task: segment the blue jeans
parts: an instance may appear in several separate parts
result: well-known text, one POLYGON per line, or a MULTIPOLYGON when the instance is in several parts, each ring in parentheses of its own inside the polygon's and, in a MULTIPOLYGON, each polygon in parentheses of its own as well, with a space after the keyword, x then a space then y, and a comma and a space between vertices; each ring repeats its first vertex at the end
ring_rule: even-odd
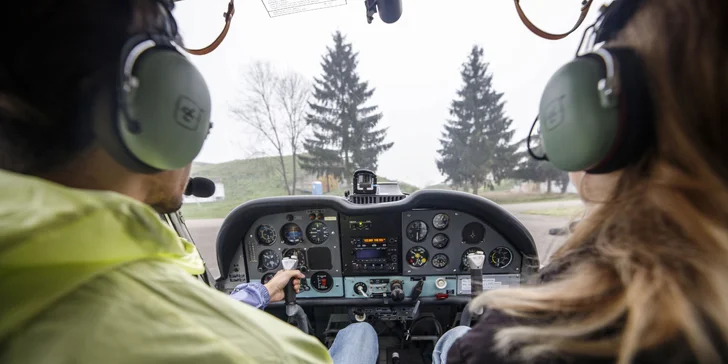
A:
MULTIPOLYGON (((377 364, 379 352, 377 333, 369 323, 355 323, 348 326, 339 332, 336 337, 333 344, 329 350, 330 355, 333 359, 334 364, 377 364)), ((458 326, 445 333, 438 341, 433 352, 433 364, 446 364, 447 353, 455 341, 467 333, 471 327, 463 326, 458 326)))
POLYGON ((337 333, 335 340, 329 351, 334 363, 335 364, 376 364, 379 356, 378 335, 372 326, 367 323, 355 323, 349 325, 345 328, 337 333))
POLYGON ((458 339, 466 334, 472 328, 467 326, 458 326, 449 330, 444 334, 440 338, 436 344, 435 348, 433 352, 432 364, 446 364, 447 355, 449 350, 455 342, 458 339))

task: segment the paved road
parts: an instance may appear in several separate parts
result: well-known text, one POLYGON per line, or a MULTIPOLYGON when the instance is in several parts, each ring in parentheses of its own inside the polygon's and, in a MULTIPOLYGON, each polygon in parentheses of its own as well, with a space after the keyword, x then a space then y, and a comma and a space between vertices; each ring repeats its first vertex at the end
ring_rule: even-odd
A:
MULTIPOLYGON (((548 229, 566 226, 571 219, 570 217, 559 217, 523 214, 527 211, 543 209, 578 206, 582 203, 576 199, 567 201, 553 201, 503 205, 504 208, 516 216, 526 227, 530 231, 536 242, 539 256, 543 260, 559 243, 563 241, 563 237, 548 235, 548 229)), ((215 241, 223 219, 205 219, 201 220, 187 220, 187 225, 213 276, 219 275, 215 251, 215 241)))

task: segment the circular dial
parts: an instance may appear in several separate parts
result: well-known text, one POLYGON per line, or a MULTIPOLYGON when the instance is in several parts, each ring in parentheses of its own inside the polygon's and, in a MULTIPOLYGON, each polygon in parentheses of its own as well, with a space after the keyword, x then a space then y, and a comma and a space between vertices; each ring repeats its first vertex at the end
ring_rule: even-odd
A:
POLYGON ((328 228, 326 224, 320 221, 314 221, 307 226, 306 231, 306 235, 309 240, 310 241, 315 244, 321 244, 325 242, 329 237, 329 233, 328 228))
POLYGON ((406 260, 408 264, 414 267, 420 267, 424 266, 427 262, 429 258, 429 253, 425 248, 417 246, 417 247, 410 248, 406 255, 406 260))
POLYGON ((272 226, 268 225, 260 225, 256 231, 256 237, 259 244, 266 245, 271 245, 275 243, 277 239, 277 234, 275 230, 272 226))
POLYGON ((321 271, 313 274, 310 279, 310 284, 316 291, 323 292, 327 292, 333 288, 333 279, 331 275, 326 272, 321 271))
POLYGON ((261 282, 262 284, 266 284, 274 277, 275 273, 267 273, 261 278, 261 282))
POLYGON ((259 257, 259 271, 265 271, 272 270, 276 269, 280 265, 281 259, 275 251, 268 249, 261 251, 259 257))
POLYGON ((289 245, 295 245, 303 241, 303 234, 300 227, 294 223, 287 223, 282 227, 281 232, 283 242, 289 245))
POLYGON ((445 234, 442 233, 435 235, 432 240, 432 245, 437 249, 443 249, 447 246, 449 242, 449 237, 445 234))
POLYGON ((292 248, 284 251, 283 253, 283 257, 287 257, 296 256, 298 261, 297 265, 297 269, 301 270, 302 272, 306 272, 307 268, 307 265, 305 253, 303 249, 296 248, 292 248))
POLYGON ((462 256, 462 269, 465 270, 469 270, 469 263, 467 257, 470 254, 479 252, 484 254, 484 252, 481 248, 473 247, 475 248, 470 248, 465 251, 462 256))
POLYGON ((492 266, 496 268, 505 268, 511 263, 513 259, 513 255, 511 251, 505 247, 501 246, 497 247, 490 252, 488 258, 488 263, 492 266))
POLYGON ((447 214, 443 213, 438 213, 440 214, 435 215, 432 222, 435 229, 442 230, 447 228, 449 224, 449 217, 447 214))
POLYGON ((449 262, 449 258, 446 254, 440 253, 437 254, 432 257, 432 265, 436 268, 441 269, 447 266, 449 262))
POLYGON ((485 229, 483 225, 477 222, 473 222, 466 225, 463 229, 462 233, 462 237, 463 241, 469 244, 475 244, 483 242, 485 234, 485 229))
POLYGON ((416 220, 408 224, 406 231, 407 236, 410 240, 415 242, 419 242, 423 241, 426 237, 428 232, 428 227, 425 222, 420 220, 416 220))

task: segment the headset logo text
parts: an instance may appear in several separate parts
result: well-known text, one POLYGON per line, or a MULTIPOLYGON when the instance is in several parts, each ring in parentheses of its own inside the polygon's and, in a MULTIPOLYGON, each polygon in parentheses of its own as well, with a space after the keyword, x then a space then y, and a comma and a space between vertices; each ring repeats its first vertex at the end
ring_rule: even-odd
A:
POLYGON ((545 113, 543 114, 545 129, 552 130, 556 128, 561 125, 564 120, 564 107, 563 102, 566 96, 563 95, 551 101, 546 107, 545 113))
POLYGON ((198 129, 204 111, 191 99, 185 96, 180 96, 176 102, 175 119, 178 124, 187 129, 194 131, 198 129))

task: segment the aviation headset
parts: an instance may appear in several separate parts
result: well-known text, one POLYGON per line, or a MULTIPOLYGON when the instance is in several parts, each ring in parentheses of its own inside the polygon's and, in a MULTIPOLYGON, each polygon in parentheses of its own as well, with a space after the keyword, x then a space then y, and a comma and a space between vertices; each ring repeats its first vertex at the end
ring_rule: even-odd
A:
MULTIPOLYGON (((549 80, 541 98, 539 112, 541 146, 546 155, 537 157, 532 151, 529 132, 529 152, 537 159, 550 161, 556 168, 566 171, 585 171, 592 174, 608 173, 622 168, 638 160, 651 144, 653 136, 653 113, 652 102, 642 61, 633 49, 621 47, 603 47, 587 54, 579 56, 559 69, 549 80)), ((613 39, 643 2, 642 0, 616 0, 606 10, 597 22, 588 28, 595 28, 595 42, 599 43, 613 39)))
MULTIPOLYGON (((164 27, 155 31, 130 37, 121 50, 120 60, 111 91, 111 118, 92 118, 94 135, 104 149, 110 153, 116 161, 133 171, 141 173, 151 173, 182 168, 191 162, 199 153, 211 127, 210 118, 211 100, 207 84, 198 70, 177 48, 179 36, 176 23, 171 13, 174 5, 172 0, 157 0, 164 19, 164 27)), ((93 96, 91 102, 97 102, 93 96)))

